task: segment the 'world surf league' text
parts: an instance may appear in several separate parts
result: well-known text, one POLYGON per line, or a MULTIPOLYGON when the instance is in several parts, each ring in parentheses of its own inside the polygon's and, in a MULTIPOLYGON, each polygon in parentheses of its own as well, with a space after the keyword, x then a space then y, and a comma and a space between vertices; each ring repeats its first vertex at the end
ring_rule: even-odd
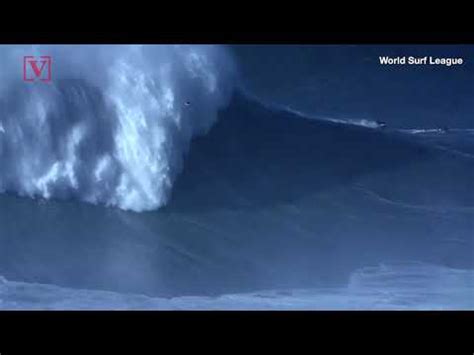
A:
POLYGON ((443 57, 423 56, 425 57, 403 56, 394 57, 386 56, 379 56, 379 63, 382 65, 426 65, 451 66, 456 66, 464 64, 464 58, 443 57))

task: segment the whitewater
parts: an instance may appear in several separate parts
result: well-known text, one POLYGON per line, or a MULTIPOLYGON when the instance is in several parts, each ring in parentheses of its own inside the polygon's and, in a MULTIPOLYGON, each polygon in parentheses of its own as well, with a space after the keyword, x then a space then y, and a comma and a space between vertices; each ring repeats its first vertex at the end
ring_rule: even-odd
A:
POLYGON ((210 46, 0 46, 0 157, 0 192, 11 192, 25 197, 73 199, 139 212, 156 209, 165 204, 169 198, 173 182, 183 166, 183 158, 193 136, 206 133, 215 121, 218 110, 227 104, 233 88, 233 64, 231 58, 222 48, 210 46), (24 56, 47 55, 53 58, 53 81, 46 85, 22 82, 21 69, 24 56))
POLYGON ((105 291, 63 288, 53 285, 13 282, 0 278, 0 309, 60 310, 64 309, 97 310, 109 309, 120 310, 269 310, 277 309, 290 310, 312 310, 316 309, 335 310, 443 310, 472 309, 474 305, 474 287, 472 271, 458 270, 416 263, 384 265, 357 270, 351 277, 348 286, 339 288, 274 290, 260 290, 252 293, 219 295, 215 297, 185 296, 170 298, 159 298, 136 294, 123 294, 105 291))

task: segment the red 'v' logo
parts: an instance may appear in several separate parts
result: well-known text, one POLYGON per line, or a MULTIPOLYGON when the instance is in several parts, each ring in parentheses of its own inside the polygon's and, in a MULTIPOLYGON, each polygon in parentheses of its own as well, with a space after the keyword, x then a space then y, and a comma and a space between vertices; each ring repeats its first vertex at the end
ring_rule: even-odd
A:
POLYGON ((23 80, 27 82, 32 82, 36 81, 49 82, 51 81, 52 73, 51 63, 52 64, 51 56, 24 56, 23 61, 23 80))

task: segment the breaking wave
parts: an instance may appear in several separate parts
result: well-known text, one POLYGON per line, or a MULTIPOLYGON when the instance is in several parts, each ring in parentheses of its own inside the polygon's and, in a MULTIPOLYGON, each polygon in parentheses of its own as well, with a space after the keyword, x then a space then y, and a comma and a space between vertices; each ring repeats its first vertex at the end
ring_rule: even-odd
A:
POLYGON ((169 198, 173 182, 182 167, 183 159, 192 137, 206 132, 216 120, 218 110, 226 105, 232 93, 234 78, 234 65, 228 53, 220 47, 210 46, 63 46, 0 46, 0 64, 3 69, 0 73, 0 192, 8 192, 30 197, 67 199, 72 197, 85 202, 104 204, 138 212, 155 209, 165 204, 169 198), (51 83, 25 83, 22 79, 23 55, 51 55, 53 62, 53 79, 51 83))

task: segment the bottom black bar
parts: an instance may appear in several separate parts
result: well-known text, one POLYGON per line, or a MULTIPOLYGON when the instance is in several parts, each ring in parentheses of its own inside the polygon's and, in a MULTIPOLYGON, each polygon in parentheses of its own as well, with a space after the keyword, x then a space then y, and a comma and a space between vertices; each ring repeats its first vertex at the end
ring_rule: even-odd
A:
POLYGON ((320 353, 324 349, 326 354, 372 349, 383 355, 389 350, 398 349, 411 354, 414 348, 442 350, 447 354, 467 353, 472 354, 474 349, 472 332, 473 312, 396 311, 350 312, 334 311, 312 312, 262 312, 258 311, 246 312, 167 311, 163 312, 133 311, 66 311, 42 312, 19 311, 15 312, 0 312, 0 355, 58 353, 69 354, 71 350, 86 354, 124 352, 133 354, 166 353, 180 352, 186 348, 194 353, 201 349, 215 348, 221 353, 240 351, 248 353, 275 348, 280 351, 287 349, 290 354, 300 354, 299 348, 304 346, 312 353, 320 353), (453 350, 460 348, 461 352, 453 350))

